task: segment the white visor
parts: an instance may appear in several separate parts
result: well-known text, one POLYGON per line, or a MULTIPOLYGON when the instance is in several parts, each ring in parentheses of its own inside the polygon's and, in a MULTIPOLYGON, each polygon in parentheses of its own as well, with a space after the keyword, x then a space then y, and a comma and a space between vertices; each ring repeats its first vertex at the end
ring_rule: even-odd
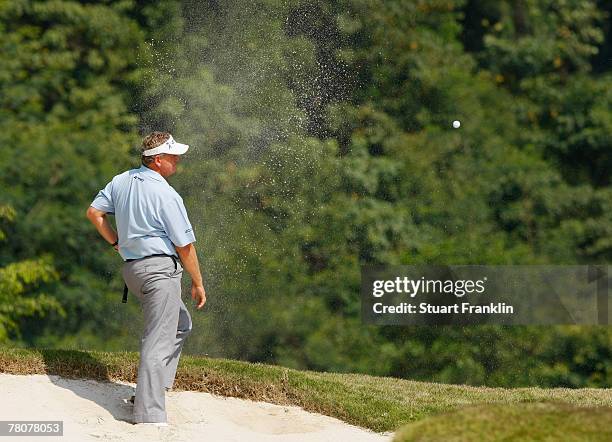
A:
POLYGON ((142 152, 142 155, 147 156, 151 156, 159 154, 166 154, 181 155, 187 152, 189 145, 179 143, 174 140, 172 136, 170 136, 169 139, 162 144, 152 149, 149 149, 142 152))

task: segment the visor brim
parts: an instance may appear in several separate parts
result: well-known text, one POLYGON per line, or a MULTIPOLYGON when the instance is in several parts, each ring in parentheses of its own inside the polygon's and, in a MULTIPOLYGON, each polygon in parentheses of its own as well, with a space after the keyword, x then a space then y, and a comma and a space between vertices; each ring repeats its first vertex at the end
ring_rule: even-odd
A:
POLYGON ((189 145, 184 144, 180 143, 176 143, 175 142, 174 147, 170 153, 176 155, 181 155, 187 152, 189 148, 189 145))

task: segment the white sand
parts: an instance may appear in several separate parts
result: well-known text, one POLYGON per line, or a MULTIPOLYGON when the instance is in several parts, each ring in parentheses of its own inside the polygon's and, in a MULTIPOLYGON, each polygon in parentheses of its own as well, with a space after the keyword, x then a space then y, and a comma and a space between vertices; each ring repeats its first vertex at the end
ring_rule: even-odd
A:
POLYGON ((87 441, 95 440, 130 441, 229 441, 266 442, 270 441, 305 442, 325 441, 340 442, 391 441, 391 433, 380 434, 350 425, 333 418, 307 412, 300 408, 215 396, 207 393, 174 391, 166 393, 166 405, 168 414, 169 426, 164 428, 131 424, 131 405, 123 402, 134 393, 135 384, 67 379, 56 376, 38 375, 19 376, 0 373, 0 420, 63 420, 63 437, 18 437, 20 441, 30 440, 87 441))

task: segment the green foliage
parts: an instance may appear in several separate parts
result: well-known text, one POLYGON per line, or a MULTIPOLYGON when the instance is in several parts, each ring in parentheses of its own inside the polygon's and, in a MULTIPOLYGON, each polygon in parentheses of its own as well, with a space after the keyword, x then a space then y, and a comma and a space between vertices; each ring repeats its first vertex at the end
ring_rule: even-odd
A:
MULTIPOLYGON (((0 342, 6 343, 11 335, 19 337, 21 331, 18 324, 20 319, 33 316, 44 317, 49 311, 55 311, 61 314, 65 314, 58 300, 47 294, 36 291, 39 287, 56 280, 58 276, 53 266, 52 259, 48 254, 36 260, 25 260, 8 264, 0 268, 0 342)), ((15 210, 9 205, 0 205, 0 220, 14 222, 16 215, 15 210)), ((0 229, 0 240, 5 240, 5 233, 0 229)))
POLYGON ((597 45, 604 41, 601 26, 604 15, 593 0, 566 0, 562 1, 544 0, 524 0, 519 2, 498 1, 482 22, 485 29, 483 59, 489 69, 504 76, 502 81, 517 82, 523 79, 549 73, 558 73, 566 76, 573 71, 590 71, 590 58, 597 53, 597 45))
MULTIPOLYGON (((157 45, 158 59, 171 70, 156 73, 151 82, 157 105, 146 118, 194 139, 206 161, 191 165, 181 190, 190 195, 206 248, 205 265, 218 299, 211 299, 209 325, 215 335, 194 339, 191 349, 207 348, 212 354, 278 362, 294 367, 384 373, 413 378, 477 384, 510 385, 584 385, 589 377, 575 375, 573 346, 563 354, 545 356, 547 347, 570 339, 557 329, 510 329, 496 328, 408 330, 367 328, 359 324, 359 264, 571 263, 606 257, 609 222, 605 192, 568 180, 568 171, 580 172, 573 161, 552 161, 561 138, 557 127, 543 122, 545 87, 528 89, 529 81, 541 75, 560 75, 553 69, 527 67, 519 90, 510 83, 512 63, 489 64, 495 46, 486 44, 480 54, 465 53, 460 46, 462 3, 428 1, 411 4, 348 1, 336 6, 325 2, 300 2, 283 10, 252 1, 239 11, 229 5, 213 7, 211 14, 183 15, 185 30, 179 44, 157 45), (463 121, 461 132, 450 130, 450 122, 457 117, 463 121), (278 15, 287 14, 286 36, 278 26, 278 15), (296 97, 297 109, 286 102, 289 91, 296 97), (257 29, 269 30, 264 45, 257 29), (233 35, 239 27, 247 45, 233 35), (300 122, 291 129, 287 121, 300 122)), ((578 65, 593 52, 578 42, 563 54, 578 65)), ((544 31, 547 39, 555 40, 548 26, 525 35, 527 49, 544 31)), ((596 31, 575 38, 588 44, 599 42, 596 31)), ((602 385, 609 385, 610 376, 591 367, 602 385)), ((586 5, 585 24, 597 19, 598 13, 586 5)), ((600 92, 582 106, 590 111, 595 99, 605 104, 600 92)), ((558 94, 566 94, 559 80, 548 88, 558 94)), ((515 34, 497 35, 499 48, 515 34)), ((607 123, 599 116, 596 124, 605 129, 607 123)), ((562 7, 559 20, 568 20, 562 7)))
POLYGON ((423 0, 417 2, 345 0, 210 2, 189 1, 5 2, 0 9, 0 135, 4 154, 0 160, 0 190, 20 221, 8 227, 0 252, 1 266, 49 255, 59 278, 31 291, 35 296, 47 293, 59 301, 67 315, 51 312, 42 321, 22 322, 23 342, 33 344, 121 348, 134 345, 136 307, 116 311, 122 280, 110 273, 118 268, 117 256, 100 238, 84 216, 87 205, 112 176, 138 163, 132 148, 139 141, 134 130, 168 130, 192 146, 171 183, 184 197, 196 234, 209 298, 204 315, 194 315, 196 326, 206 331, 189 338, 186 351, 324 370, 352 371, 447 382, 500 385, 610 386, 608 329, 516 327, 429 328, 367 327, 360 323, 359 266, 365 264, 486 264, 601 263, 611 259, 612 241, 609 134, 612 127, 610 73, 601 62, 592 70, 596 52, 607 44, 604 7, 588 0, 457 1, 423 0), (457 118, 463 125, 456 131, 450 123, 457 118))
POLYGON ((22 326, 24 341, 30 342, 50 329, 61 335, 76 333, 86 324, 93 324, 101 339, 115 331, 106 320, 109 309, 104 294, 120 292, 119 282, 112 287, 104 280, 113 266, 114 252, 103 245, 85 217, 85 210, 97 192, 117 169, 129 164, 129 149, 138 138, 131 132, 139 118, 128 110, 126 89, 135 88, 139 75, 133 50, 142 43, 143 35, 136 23, 126 16, 126 2, 82 3, 71 1, 18 1, 1 3, 0 14, 0 143, 4 152, 0 161, 0 192, 7 203, 14 207, 19 221, 7 231, 7 239, 0 249, 0 265, 50 255, 59 280, 47 288, 46 293, 59 301, 65 310, 66 316, 51 313, 42 321, 25 321, 22 326))

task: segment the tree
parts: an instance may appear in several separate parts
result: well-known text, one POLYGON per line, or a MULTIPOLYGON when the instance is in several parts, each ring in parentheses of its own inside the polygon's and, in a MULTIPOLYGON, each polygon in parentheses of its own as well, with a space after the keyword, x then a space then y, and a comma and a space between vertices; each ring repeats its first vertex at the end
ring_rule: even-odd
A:
POLYGON ((40 256, 50 256, 59 278, 58 283, 48 288, 48 294, 62 303, 66 316, 51 312, 45 319, 23 323, 22 328, 25 342, 41 345, 55 345, 59 336, 69 336, 78 332, 78 339, 65 345, 80 345, 88 334, 103 340, 121 332, 106 321, 112 305, 107 301, 119 299, 121 286, 118 278, 109 286, 111 271, 115 272, 117 263, 115 251, 106 246, 84 216, 88 204, 118 169, 129 165, 129 153, 136 140, 133 131, 138 120, 128 109, 126 91, 136 86, 139 75, 134 54, 144 38, 136 23, 125 15, 125 2, 85 3, 70 1, 39 2, 35 1, 2 2, 0 13, 0 141, 4 149, 0 162, 0 192, 8 205, 14 207, 18 220, 0 253, 0 265, 36 259, 40 256))
MULTIPOLYGON (((33 316, 43 317, 51 311, 64 315, 65 313, 57 299, 45 293, 44 288, 50 283, 57 280, 58 275, 53 266, 51 257, 47 255, 39 258, 20 261, 11 263, 0 268, 0 343, 5 343, 12 339, 21 337, 21 331, 19 327, 19 322, 22 318, 33 316)), ((15 210, 9 205, 0 205, 0 220, 14 222, 16 214, 15 210)), ((0 229, 0 241, 5 241, 6 233, 0 229)))

